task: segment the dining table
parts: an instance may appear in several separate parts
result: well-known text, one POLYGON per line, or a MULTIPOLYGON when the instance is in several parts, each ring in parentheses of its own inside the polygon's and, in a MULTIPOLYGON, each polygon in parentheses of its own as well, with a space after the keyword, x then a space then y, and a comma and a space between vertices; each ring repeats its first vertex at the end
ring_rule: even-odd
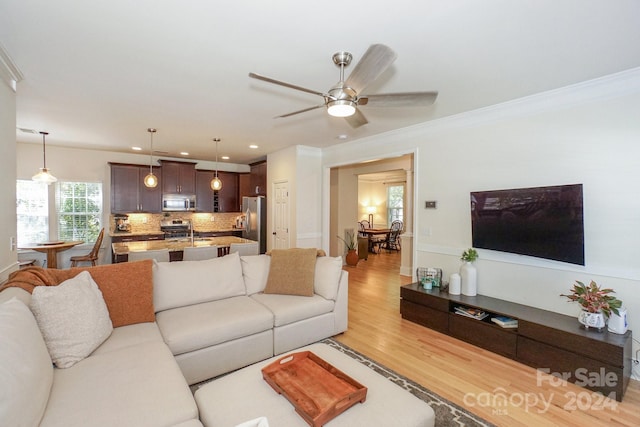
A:
POLYGON ((47 258, 46 263, 46 268, 58 268, 57 257, 58 253, 69 249, 73 247, 84 243, 84 241, 79 240, 75 241, 59 241, 37 242, 29 243, 19 246, 18 249, 23 250, 33 250, 42 253, 46 253, 47 258))
POLYGON ((369 251, 374 252, 373 248, 373 244, 381 242, 385 240, 374 240, 375 236, 388 235, 392 230, 388 228, 380 229, 368 228, 359 230, 359 233, 367 235, 368 241, 368 245, 369 251))

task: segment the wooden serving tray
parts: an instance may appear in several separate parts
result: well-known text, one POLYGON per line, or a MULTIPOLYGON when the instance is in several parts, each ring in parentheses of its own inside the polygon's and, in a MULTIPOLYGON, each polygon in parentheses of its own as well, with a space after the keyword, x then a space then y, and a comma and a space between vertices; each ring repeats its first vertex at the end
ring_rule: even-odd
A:
POLYGON ((296 411, 307 423, 314 427, 322 426, 358 402, 362 403, 366 400, 367 388, 354 380, 310 351, 305 351, 288 355, 277 360, 262 369, 263 378, 278 394, 282 394, 294 407, 296 411))

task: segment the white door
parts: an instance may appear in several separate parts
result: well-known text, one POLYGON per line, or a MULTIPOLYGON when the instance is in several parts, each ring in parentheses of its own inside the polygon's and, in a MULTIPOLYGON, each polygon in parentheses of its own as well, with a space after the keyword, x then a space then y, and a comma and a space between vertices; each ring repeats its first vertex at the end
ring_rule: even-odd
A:
POLYGON ((273 223, 273 249, 287 249, 290 247, 289 240, 289 204, 288 181, 274 182, 273 223))

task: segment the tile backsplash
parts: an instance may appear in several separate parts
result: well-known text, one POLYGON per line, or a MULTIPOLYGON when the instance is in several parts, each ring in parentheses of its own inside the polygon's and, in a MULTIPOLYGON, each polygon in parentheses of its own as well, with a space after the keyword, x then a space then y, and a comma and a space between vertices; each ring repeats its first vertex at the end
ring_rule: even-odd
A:
MULTIPOLYGON (((236 223, 236 219, 240 214, 239 212, 233 213, 199 213, 174 212, 170 213, 154 214, 136 213, 128 214, 131 233, 154 233, 160 231, 160 221, 173 219, 191 220, 195 231, 216 231, 229 230, 233 229, 236 223)), ((114 215, 110 215, 110 220, 109 229, 112 234, 114 232, 115 224, 114 215)))

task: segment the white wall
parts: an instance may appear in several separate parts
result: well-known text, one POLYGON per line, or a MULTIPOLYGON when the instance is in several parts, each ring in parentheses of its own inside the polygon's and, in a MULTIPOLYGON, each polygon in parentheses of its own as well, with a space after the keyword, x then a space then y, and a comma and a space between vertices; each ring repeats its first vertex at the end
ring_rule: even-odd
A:
MULTIPOLYGON (((443 268, 446 276, 460 268, 459 256, 471 243, 469 191, 479 190, 580 183, 584 184, 585 249, 587 263, 584 267, 526 257, 481 250, 477 267, 480 293, 575 316, 580 308, 558 295, 566 292, 576 279, 584 281, 594 280, 603 285, 614 288, 628 309, 630 328, 640 330, 640 264, 635 246, 640 239, 640 119, 640 68, 628 72, 458 116, 443 119, 361 141, 339 145, 325 150, 324 167, 328 168, 363 160, 362 152, 373 158, 385 156, 390 146, 396 151, 416 151, 414 248, 418 266, 438 266, 443 268), (425 200, 436 200, 439 208, 427 210, 423 208, 425 200), (438 158, 438 167, 434 168, 431 160, 438 158)), ((326 219, 330 207, 324 206, 326 219)))
MULTIPOLYGON (((289 190, 289 247, 321 247, 321 198, 321 150, 316 148, 297 145, 267 155, 267 187, 270 192, 275 183, 287 181, 289 190)), ((267 197, 268 215, 273 212, 272 197, 267 197)), ((267 237, 273 232, 273 223, 268 220, 267 237)), ((268 248, 272 248, 272 240, 268 237, 268 248)))
MULTIPOLYGON (((16 145, 15 141, 16 129, 16 95, 7 78, 0 78, 0 182, 4 184, 0 186, 0 222, 2 226, 0 230, 0 283, 7 279, 9 273, 16 269, 17 251, 10 249, 10 239, 17 236, 16 213, 16 188, 15 184, 16 170, 15 158, 16 154, 16 145)), ((1 72, 0 77, 5 75, 1 72)), ((0 67, 4 66, 0 62, 0 67)))

